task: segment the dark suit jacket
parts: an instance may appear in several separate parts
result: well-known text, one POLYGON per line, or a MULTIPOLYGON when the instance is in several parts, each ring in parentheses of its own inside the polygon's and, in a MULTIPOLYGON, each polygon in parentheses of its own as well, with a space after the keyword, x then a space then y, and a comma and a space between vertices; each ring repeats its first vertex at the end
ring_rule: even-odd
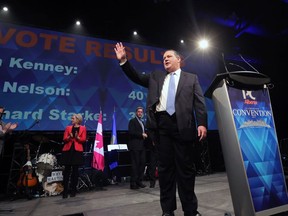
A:
POLYGON ((128 148, 130 150, 143 150, 145 149, 143 135, 142 137, 143 130, 141 126, 136 117, 129 121, 128 130, 129 137, 128 148))
MULTIPOLYGON (((196 126, 201 125, 207 127, 207 113, 204 96, 200 85, 198 79, 197 75, 181 71, 181 75, 179 81, 177 89, 175 102, 175 106, 178 128, 182 138, 186 140, 192 140, 197 137, 197 133, 196 126)), ((148 88, 147 102, 146 106, 147 118, 146 125, 147 129, 153 131, 157 130, 156 117, 156 106, 159 101, 165 77, 167 73, 160 71, 154 71, 149 74, 143 74, 136 71, 128 61, 121 66, 126 75, 134 82, 140 85, 148 88)))

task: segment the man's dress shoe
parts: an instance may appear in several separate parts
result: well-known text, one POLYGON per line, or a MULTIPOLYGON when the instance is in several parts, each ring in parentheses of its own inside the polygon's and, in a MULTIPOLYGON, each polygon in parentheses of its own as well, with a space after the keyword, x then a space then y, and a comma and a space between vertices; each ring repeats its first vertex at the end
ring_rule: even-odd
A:
POLYGON ((130 185, 130 189, 135 190, 135 189, 139 189, 139 186, 135 185, 130 185))
POLYGON ((155 188, 155 183, 157 182, 154 181, 150 181, 150 188, 155 188))
POLYGON ((184 212, 184 216, 202 216, 198 211, 196 214, 194 213, 195 214, 187 213, 184 212))
POLYGON ((141 182, 135 184, 137 185, 137 186, 141 188, 145 188, 147 186, 141 182))
POLYGON ((163 212, 162 216, 174 216, 174 212, 163 212))

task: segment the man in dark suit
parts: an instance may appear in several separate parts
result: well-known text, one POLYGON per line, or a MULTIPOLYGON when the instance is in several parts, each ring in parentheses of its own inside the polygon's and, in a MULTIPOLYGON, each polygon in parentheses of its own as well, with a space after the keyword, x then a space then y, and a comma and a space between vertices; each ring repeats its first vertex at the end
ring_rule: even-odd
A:
POLYGON ((129 121, 128 130, 129 139, 128 146, 129 152, 130 150, 132 168, 131 172, 130 187, 132 189, 137 189, 147 187, 142 182, 144 174, 146 159, 146 149, 144 143, 145 139, 148 137, 145 131, 144 125, 141 119, 142 119, 144 111, 145 110, 141 107, 136 107, 135 117, 133 118, 129 121))
POLYGON ((195 167, 195 144, 196 139, 201 140, 205 139, 207 135, 207 112, 204 97, 198 79, 197 75, 182 71, 180 67, 181 63, 181 57, 175 50, 167 50, 163 56, 163 63, 166 73, 159 71, 155 71, 148 74, 143 74, 136 71, 127 60, 125 48, 121 43, 117 43, 114 49, 117 58, 120 62, 120 66, 127 76, 134 82, 140 85, 148 88, 147 102, 146 107, 147 119, 146 124, 149 134, 153 134, 151 138, 154 142, 157 148, 158 158, 158 168, 160 192, 160 202, 163 213, 162 216, 173 216, 177 207, 176 198, 176 187, 178 187, 178 192, 184 213, 184 216, 198 216, 201 214, 197 211, 198 205, 197 198, 194 191, 196 170, 195 167), (173 80, 173 87, 170 87, 170 80, 173 80), (171 106, 170 102, 171 98, 175 100, 171 106), (170 97, 172 93, 177 96, 170 97), (175 90, 170 93, 171 88, 175 90))

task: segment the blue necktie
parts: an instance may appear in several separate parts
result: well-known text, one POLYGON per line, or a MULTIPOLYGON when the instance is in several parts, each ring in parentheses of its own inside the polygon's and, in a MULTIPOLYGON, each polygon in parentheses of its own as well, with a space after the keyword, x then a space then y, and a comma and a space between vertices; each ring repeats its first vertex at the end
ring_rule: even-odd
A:
POLYGON ((168 89, 167 99, 166 110, 170 115, 173 115, 175 112, 175 92, 176 94, 175 89, 175 73, 171 73, 170 75, 170 79, 168 89))

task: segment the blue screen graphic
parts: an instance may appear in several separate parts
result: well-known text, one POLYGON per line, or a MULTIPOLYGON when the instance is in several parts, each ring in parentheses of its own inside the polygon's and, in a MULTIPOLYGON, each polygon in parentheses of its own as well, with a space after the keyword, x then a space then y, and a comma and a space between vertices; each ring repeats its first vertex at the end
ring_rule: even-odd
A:
MULTIPOLYGON (((112 117, 115 109, 117 130, 127 130, 128 122, 133 116, 137 106, 146 106, 146 100, 147 90, 130 81, 122 71, 116 58, 114 51, 115 41, 58 32, 42 29, 16 25, 0 22, 0 89, 1 99, 0 104, 7 108, 3 120, 7 122, 15 122, 19 124, 17 130, 25 130, 33 126, 31 130, 52 131, 62 130, 69 124, 72 113, 82 113, 87 130, 96 130, 100 108, 103 114, 103 130, 112 130, 112 117)), ((136 69, 144 73, 148 73, 154 70, 163 70, 162 61, 163 48, 154 47, 129 43, 124 43, 129 59, 136 69)), ((183 71, 197 73, 198 77, 204 93, 217 73, 217 59, 210 56, 203 56, 196 52, 185 52, 181 54, 185 57, 183 71)), ((209 118, 209 130, 217 129, 213 105, 211 99, 206 99, 209 118)))

